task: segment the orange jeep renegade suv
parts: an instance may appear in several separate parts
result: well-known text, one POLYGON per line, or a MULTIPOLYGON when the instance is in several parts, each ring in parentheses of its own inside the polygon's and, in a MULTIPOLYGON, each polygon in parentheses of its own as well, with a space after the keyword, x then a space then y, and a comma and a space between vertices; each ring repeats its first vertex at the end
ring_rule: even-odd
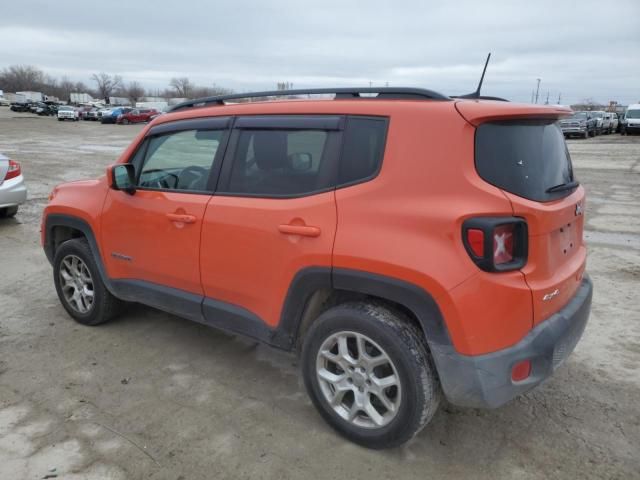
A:
POLYGON ((558 119, 571 113, 570 109, 486 100, 454 99, 428 90, 389 88, 294 91, 289 94, 335 94, 332 98, 230 104, 241 97, 270 97, 274 92, 207 98, 181 104, 146 127, 101 179, 63 184, 54 188, 42 219, 42 245, 53 267, 55 287, 64 308, 79 323, 96 326, 117 314, 126 301, 134 301, 284 349, 301 351, 302 374, 311 399, 324 419, 348 439, 374 449, 395 446, 410 439, 431 420, 443 395, 453 405, 495 408, 544 381, 567 358, 580 338, 590 313, 592 285, 585 272, 584 189, 576 182, 558 119))

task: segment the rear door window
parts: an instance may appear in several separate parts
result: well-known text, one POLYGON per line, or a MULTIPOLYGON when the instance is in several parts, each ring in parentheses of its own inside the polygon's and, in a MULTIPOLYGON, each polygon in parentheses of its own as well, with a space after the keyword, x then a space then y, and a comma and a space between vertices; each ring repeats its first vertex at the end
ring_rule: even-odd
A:
POLYGON ((324 191, 335 185, 340 121, 340 117, 305 117, 265 116, 263 117, 240 117, 236 123, 235 139, 231 142, 236 146, 228 159, 231 161, 226 180, 220 188, 220 193, 248 196, 279 197, 304 196, 324 191))
POLYGON ((549 120, 514 121, 492 122, 483 124, 477 127, 475 145, 475 161, 478 174, 487 182, 510 193, 535 201, 549 201, 569 195, 573 190, 548 191, 553 187, 572 183, 574 179, 570 156, 561 130, 555 121, 549 120))

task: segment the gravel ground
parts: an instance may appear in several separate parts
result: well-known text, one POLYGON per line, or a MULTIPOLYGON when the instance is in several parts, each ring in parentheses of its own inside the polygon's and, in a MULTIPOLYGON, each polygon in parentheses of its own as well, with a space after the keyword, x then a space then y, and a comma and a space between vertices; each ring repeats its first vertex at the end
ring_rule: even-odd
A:
POLYGON ((0 221, 0 479, 40 479, 51 473, 62 479, 163 479, 262 478, 266 479, 307 478, 473 478, 477 479, 640 478, 640 137, 605 136, 568 142, 577 175, 588 191, 586 236, 589 244, 589 270, 595 284, 592 318, 575 352, 547 383, 497 410, 487 411, 444 406, 424 432, 404 447, 389 451, 368 451, 341 439, 319 418, 303 390, 295 357, 138 305, 116 321, 94 329, 71 322, 56 298, 50 267, 39 245, 39 224, 42 209, 53 186, 66 180, 96 177, 112 162, 142 127, 60 122, 1 109, 0 114, 0 151, 21 162, 29 185, 29 200, 13 220, 0 221))

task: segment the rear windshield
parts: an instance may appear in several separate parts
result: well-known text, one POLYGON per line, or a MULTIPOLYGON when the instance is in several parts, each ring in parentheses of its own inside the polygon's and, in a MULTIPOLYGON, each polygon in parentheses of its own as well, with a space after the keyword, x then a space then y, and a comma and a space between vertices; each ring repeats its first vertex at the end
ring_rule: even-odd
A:
POLYGON ((475 158, 476 168, 480 176, 486 181, 510 193, 535 201, 549 201, 571 194, 572 190, 564 190, 553 192, 546 192, 549 188, 574 181, 570 156, 565 143, 562 131, 553 120, 535 120, 533 121, 511 121, 484 123, 477 128, 475 158))

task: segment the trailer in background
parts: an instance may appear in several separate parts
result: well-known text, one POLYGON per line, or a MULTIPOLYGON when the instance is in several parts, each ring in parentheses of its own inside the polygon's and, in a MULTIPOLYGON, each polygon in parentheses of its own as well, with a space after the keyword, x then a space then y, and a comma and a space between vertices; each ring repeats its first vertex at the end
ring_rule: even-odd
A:
POLYGON ((155 109, 160 112, 165 112, 168 108, 168 101, 145 101, 143 102, 136 102, 135 107, 139 109, 155 109))
POLYGON ((13 93, 6 92, 4 95, 5 100, 6 100, 11 103, 25 103, 26 99, 24 95, 13 93))
POLYGON ((25 99, 25 101, 37 102, 41 102, 45 100, 45 97, 42 92, 28 91, 25 91, 21 92, 16 92, 17 95, 23 95, 25 99))
POLYGON ((70 102, 74 104, 87 104, 94 101, 94 100, 90 94, 86 93, 73 92, 75 93, 70 93, 70 102))

